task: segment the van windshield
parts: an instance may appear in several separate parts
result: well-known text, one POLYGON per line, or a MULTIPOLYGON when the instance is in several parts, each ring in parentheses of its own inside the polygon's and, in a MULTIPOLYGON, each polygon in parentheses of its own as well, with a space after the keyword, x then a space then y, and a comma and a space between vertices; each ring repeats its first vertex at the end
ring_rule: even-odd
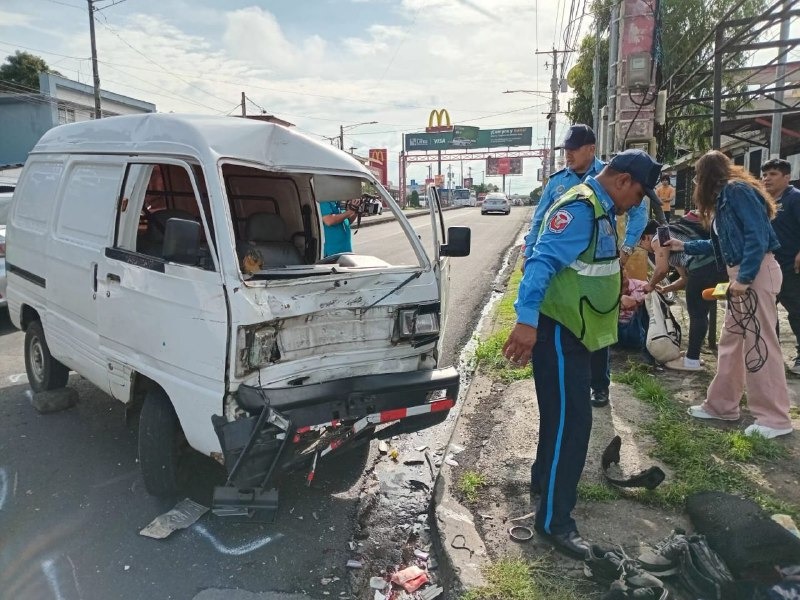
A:
MULTIPOLYGON (((351 177, 319 177, 316 183, 313 175, 270 171, 246 165, 225 163, 221 165, 240 269, 245 278, 262 279, 280 279, 321 275, 354 270, 383 270, 395 268, 419 268, 427 265, 427 257, 419 255, 411 238, 402 227, 403 217, 398 218, 387 201, 381 202, 377 190, 351 177), (317 196, 338 188, 338 196, 348 190, 353 197, 347 200, 330 200, 317 196)), ((430 235, 430 218, 408 221, 420 226, 419 236, 430 235)))

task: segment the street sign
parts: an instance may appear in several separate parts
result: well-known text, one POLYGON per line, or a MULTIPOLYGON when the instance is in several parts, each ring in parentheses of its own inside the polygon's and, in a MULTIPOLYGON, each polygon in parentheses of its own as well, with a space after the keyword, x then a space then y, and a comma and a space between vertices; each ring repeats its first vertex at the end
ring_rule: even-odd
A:
POLYGON ((471 177, 465 177, 463 180, 463 187, 468 188, 472 187, 473 183, 473 178, 471 177))

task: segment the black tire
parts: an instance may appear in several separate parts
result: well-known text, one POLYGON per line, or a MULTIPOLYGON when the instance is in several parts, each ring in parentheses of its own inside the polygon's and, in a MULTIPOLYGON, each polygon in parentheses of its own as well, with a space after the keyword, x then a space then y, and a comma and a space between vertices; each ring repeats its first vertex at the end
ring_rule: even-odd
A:
POLYGON ((34 392, 39 392, 63 388, 68 383, 69 369, 64 365, 52 357, 47 344, 42 326, 40 321, 34 321, 28 325, 25 337, 25 363, 27 376, 30 386, 34 392))
POLYGON ((178 489, 178 467, 182 437, 177 416, 167 395, 159 389, 147 391, 139 417, 138 450, 140 467, 146 490, 152 495, 160 497, 174 496, 178 489))

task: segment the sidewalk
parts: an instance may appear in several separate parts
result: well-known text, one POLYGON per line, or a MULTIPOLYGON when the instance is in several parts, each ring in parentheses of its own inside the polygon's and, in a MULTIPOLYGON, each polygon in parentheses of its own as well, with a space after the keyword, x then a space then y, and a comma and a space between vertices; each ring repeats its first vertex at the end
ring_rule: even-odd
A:
MULTIPOLYGON (((384 209, 382 215, 362 217, 360 227, 366 227, 396 220, 394 214, 388 209, 384 209)), ((403 213, 407 219, 423 216, 430 216, 430 211, 426 208, 422 208, 420 209, 414 209, 404 210, 403 213)), ((447 207, 443 207, 442 211, 456 210, 454 209, 466 208, 459 206, 449 206, 447 207)))
MULTIPOLYGON (((531 378, 505 383, 479 365, 449 445, 456 459, 458 466, 443 465, 434 491, 435 517, 443 574, 449 574, 451 599, 461 597, 455 592, 487 586, 486 569, 504 559, 542 560, 552 586, 575 589, 563 595, 551 595, 553 588, 530 598, 586 598, 602 590, 583 576, 583 564, 560 555, 536 536, 525 544, 512 541, 507 531, 511 525, 533 526, 533 516, 517 521, 508 520, 532 513, 529 498, 530 466, 535 456, 538 433, 538 408, 531 378), (482 480, 471 501, 461 488, 466 476, 482 480)), ((574 515, 582 535, 591 542, 623 547, 630 556, 638 556, 642 547, 662 540, 677 526, 691 531, 691 525, 681 510, 684 493, 690 484, 684 475, 652 457, 667 455, 657 441, 643 430, 664 417, 662 412, 637 397, 635 388, 617 381, 630 368, 629 359, 637 362, 637 355, 612 351, 612 371, 617 379, 611 386, 611 406, 592 411, 594 420, 587 461, 579 488, 579 499, 574 515), (616 434, 622 437, 621 468, 628 475, 658 464, 667 474, 666 482, 655 492, 620 492, 604 483, 600 463, 602 452, 616 434)), ((767 463, 758 460, 753 467, 766 488, 783 501, 797 503, 796 491, 800 473, 800 433, 796 432, 779 442, 788 451, 784 460, 767 463)), ((709 367, 705 374, 655 371, 655 380, 672 393, 666 409, 674 411, 680 423, 686 410, 678 405, 700 403, 715 368, 715 356, 705 349, 703 356, 709 367)), ((682 323, 684 335, 688 335, 688 322, 680 300, 671 310, 682 323)), ((800 405, 800 378, 791 378, 788 383, 796 406, 800 405)), ((484 340, 504 325, 496 320, 480 336, 484 340)), ((744 419, 726 429, 741 429, 753 419, 744 419)), ((795 428, 800 430, 800 409, 793 412, 795 428)), ((783 355, 794 356, 786 339, 783 355)))

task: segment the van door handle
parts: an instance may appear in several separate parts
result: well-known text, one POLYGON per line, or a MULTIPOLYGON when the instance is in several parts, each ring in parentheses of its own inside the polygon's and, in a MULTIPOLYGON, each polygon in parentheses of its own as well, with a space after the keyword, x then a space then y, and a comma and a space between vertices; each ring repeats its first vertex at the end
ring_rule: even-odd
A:
POLYGON ((93 262, 92 265, 93 272, 92 281, 93 292, 96 294, 98 287, 98 264, 93 262))
POLYGON ((113 281, 119 283, 121 282, 121 278, 119 275, 112 273, 107 273, 107 280, 109 281, 113 281))

